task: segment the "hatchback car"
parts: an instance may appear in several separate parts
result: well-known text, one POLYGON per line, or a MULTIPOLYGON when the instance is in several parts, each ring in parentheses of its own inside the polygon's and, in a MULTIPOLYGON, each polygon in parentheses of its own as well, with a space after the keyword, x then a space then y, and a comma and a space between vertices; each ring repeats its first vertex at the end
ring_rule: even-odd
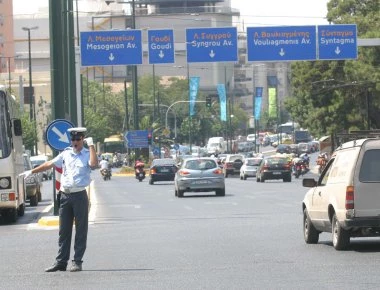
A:
POLYGON ((256 178, 257 182, 265 182, 266 180, 270 180, 283 179, 284 182, 291 182, 291 164, 287 157, 277 156, 270 156, 262 160, 259 167, 257 171, 256 178))
POLYGON ((175 176, 175 196, 179 197, 183 197, 185 192, 206 192, 215 191, 217 196, 225 196, 225 180, 222 169, 219 166, 214 158, 199 158, 185 159, 180 168, 177 172, 175 176))
POLYGON ((178 168, 175 163, 175 160, 170 158, 164 158, 162 159, 154 159, 150 167, 149 174, 150 172, 149 180, 149 184, 152 185, 156 182, 159 181, 174 181, 175 173, 177 172, 178 168))
POLYGON ((257 172, 258 166, 259 168, 260 162, 264 159, 260 157, 255 157, 257 158, 246 158, 241 168, 240 169, 240 179, 243 180, 243 179, 246 180, 248 176, 249 177, 255 177, 257 172))

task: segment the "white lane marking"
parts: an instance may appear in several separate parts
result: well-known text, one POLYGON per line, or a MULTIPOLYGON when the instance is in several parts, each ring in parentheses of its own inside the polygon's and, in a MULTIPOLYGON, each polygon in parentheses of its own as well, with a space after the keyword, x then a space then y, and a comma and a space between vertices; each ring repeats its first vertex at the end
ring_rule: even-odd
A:
POLYGON ((188 206, 184 206, 185 209, 192 211, 194 209, 192 207, 188 206))
POLYGON ((126 204, 122 205, 110 205, 109 207, 117 208, 121 208, 125 207, 139 209, 141 208, 141 205, 137 204, 126 204))

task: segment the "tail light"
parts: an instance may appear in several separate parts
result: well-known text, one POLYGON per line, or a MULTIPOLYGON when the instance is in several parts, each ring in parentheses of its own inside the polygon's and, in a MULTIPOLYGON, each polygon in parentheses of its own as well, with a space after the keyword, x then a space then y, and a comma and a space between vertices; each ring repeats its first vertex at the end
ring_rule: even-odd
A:
POLYGON ((15 201, 16 199, 16 194, 14 192, 10 192, 12 193, 9 193, 9 201, 15 201))
POLYGON ((190 172, 185 170, 180 170, 179 173, 180 176, 186 176, 190 174, 190 172))
POLYGON ((350 209, 354 209, 354 186, 347 186, 346 190, 346 194, 345 207, 347 210, 350 209))
POLYGON ((156 174, 157 172, 155 168, 153 168, 150 170, 150 174, 156 174))
POLYGON ((217 169, 212 172, 215 174, 223 174, 223 171, 221 169, 217 169))

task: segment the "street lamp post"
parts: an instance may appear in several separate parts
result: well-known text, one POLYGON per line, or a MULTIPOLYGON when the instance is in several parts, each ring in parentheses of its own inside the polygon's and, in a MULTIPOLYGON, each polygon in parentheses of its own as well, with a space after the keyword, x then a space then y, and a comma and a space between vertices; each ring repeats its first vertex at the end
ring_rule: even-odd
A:
MULTIPOLYGON (((32 120, 35 119, 35 101, 34 97, 32 93, 32 68, 31 49, 31 30, 35 30, 38 29, 38 25, 33 27, 22 27, 22 31, 23 30, 28 32, 28 48, 29 68, 29 94, 28 92, 29 99, 30 117, 30 121, 34 121, 32 120)), ((37 143, 35 140, 35 152, 37 155, 37 143)), ((35 132, 36 130, 36 124, 35 126, 35 132)))

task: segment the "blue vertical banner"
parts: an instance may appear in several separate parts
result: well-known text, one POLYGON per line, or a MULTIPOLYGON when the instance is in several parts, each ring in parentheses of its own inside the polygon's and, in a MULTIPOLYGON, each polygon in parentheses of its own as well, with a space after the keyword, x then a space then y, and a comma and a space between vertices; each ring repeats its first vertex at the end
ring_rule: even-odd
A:
POLYGON ((220 104, 220 115, 221 121, 227 121, 227 110, 226 95, 225 84, 217 84, 217 91, 219 96, 220 104))
POLYGON ((189 82, 189 95, 190 107, 190 111, 189 115, 191 116, 195 115, 194 109, 197 96, 198 89, 199 87, 200 77, 190 77, 189 82))
POLYGON ((255 90, 255 104, 254 108, 255 108, 254 114, 255 120, 259 120, 261 116, 261 109, 262 99, 263 87, 256 87, 255 90))

